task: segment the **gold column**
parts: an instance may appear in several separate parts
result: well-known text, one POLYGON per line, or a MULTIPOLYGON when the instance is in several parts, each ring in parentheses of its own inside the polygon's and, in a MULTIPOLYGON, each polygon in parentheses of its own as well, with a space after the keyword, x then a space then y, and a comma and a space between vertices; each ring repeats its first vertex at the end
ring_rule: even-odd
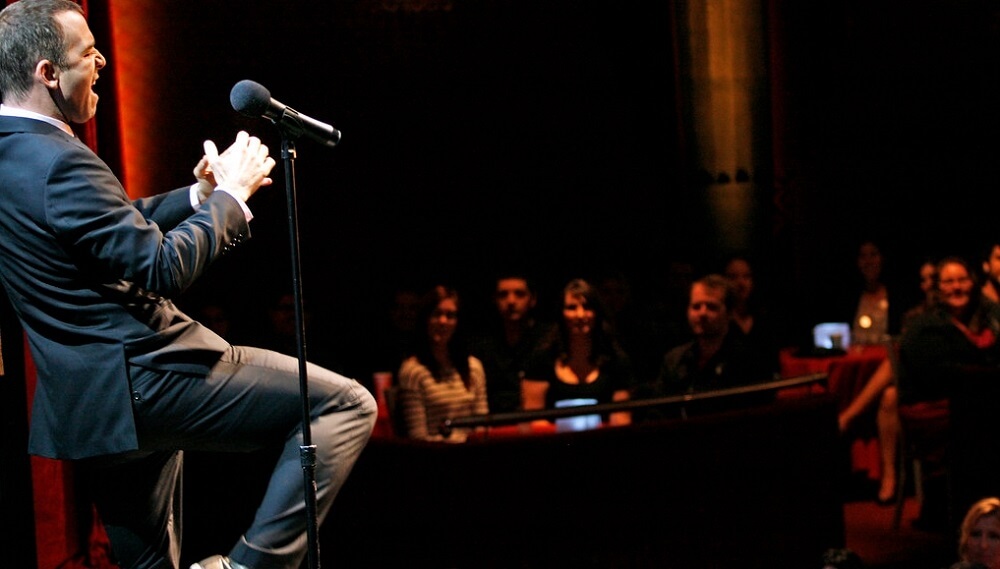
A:
POLYGON ((767 77, 762 8, 759 0, 680 0, 678 4, 680 75, 685 112, 684 121, 689 154, 688 165, 694 175, 695 191, 705 191, 705 204, 720 247, 730 249, 750 247, 758 223, 763 221, 757 211, 760 205, 758 182, 767 168, 767 77))

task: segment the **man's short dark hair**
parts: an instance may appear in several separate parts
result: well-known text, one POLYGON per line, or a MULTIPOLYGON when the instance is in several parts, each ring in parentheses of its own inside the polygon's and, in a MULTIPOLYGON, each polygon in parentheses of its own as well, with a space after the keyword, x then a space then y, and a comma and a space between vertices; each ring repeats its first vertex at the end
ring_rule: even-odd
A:
POLYGON ((31 89, 35 67, 39 61, 47 59, 60 68, 66 66, 66 49, 64 33, 56 18, 58 14, 68 11, 74 11, 83 15, 83 9, 77 4, 69 0, 19 0, 0 11, 0 100, 9 101, 11 97, 24 97, 31 89))

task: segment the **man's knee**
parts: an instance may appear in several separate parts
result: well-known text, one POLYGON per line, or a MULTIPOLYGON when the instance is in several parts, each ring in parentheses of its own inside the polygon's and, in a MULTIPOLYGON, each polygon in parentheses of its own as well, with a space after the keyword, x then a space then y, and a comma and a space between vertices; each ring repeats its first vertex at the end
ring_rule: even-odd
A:
POLYGON ((370 391, 358 382, 344 378, 351 383, 348 393, 344 393, 327 401, 329 405, 324 405, 319 414, 320 417, 332 414, 340 416, 346 420, 366 425, 369 429, 373 428, 377 415, 378 408, 376 400, 370 391))
POLYGON ((368 389, 362 387, 360 390, 358 410, 358 414, 365 417, 368 421, 369 430, 373 429, 377 417, 378 407, 375 397, 372 394, 368 389))

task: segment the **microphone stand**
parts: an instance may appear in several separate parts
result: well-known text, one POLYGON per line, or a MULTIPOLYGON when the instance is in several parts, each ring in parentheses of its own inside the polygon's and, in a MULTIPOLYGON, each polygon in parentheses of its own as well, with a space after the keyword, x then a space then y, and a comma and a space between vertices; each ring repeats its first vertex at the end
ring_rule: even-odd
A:
POLYGON ((307 378, 307 364, 304 315, 302 293, 296 187, 294 165, 296 154, 295 144, 284 128, 279 128, 282 136, 282 147, 281 154, 284 163, 291 258, 293 290, 295 309, 296 335, 302 409, 302 424, 303 442, 300 448, 300 462, 303 470, 306 513, 307 517, 308 567, 312 569, 319 569, 320 565, 319 551, 315 470, 316 466, 316 446, 312 443, 309 398, 307 378))

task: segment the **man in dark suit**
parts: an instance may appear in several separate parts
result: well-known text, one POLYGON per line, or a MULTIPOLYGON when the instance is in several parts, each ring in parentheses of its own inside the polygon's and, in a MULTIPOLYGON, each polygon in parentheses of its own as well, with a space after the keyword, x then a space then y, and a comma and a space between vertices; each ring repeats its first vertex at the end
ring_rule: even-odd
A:
MULTIPOLYGON (((183 450, 246 451, 273 445, 284 448, 253 522, 227 556, 216 555, 192 567, 208 569, 298 569, 307 549, 307 525, 300 456, 303 439, 298 360, 269 351, 232 345, 177 309, 170 299, 187 289, 212 261, 249 237, 247 199, 265 184, 275 163, 259 140, 242 131, 221 156, 212 141, 205 142, 205 156, 195 168, 195 185, 132 202, 107 165, 74 136, 69 123, 85 123, 95 115, 98 97, 93 88, 105 63, 79 6, 67 0, 21 0, 0 11, 0 277, 25 330, 38 373, 28 451, 36 455, 76 460, 90 486, 119 566, 125 568, 178 568, 180 553, 180 486, 183 450)), ((316 454, 316 513, 321 521, 368 439, 376 416, 375 401, 364 387, 353 380, 309 364, 310 423, 316 454)), ((218 472, 220 483, 237 473, 218 472)))

